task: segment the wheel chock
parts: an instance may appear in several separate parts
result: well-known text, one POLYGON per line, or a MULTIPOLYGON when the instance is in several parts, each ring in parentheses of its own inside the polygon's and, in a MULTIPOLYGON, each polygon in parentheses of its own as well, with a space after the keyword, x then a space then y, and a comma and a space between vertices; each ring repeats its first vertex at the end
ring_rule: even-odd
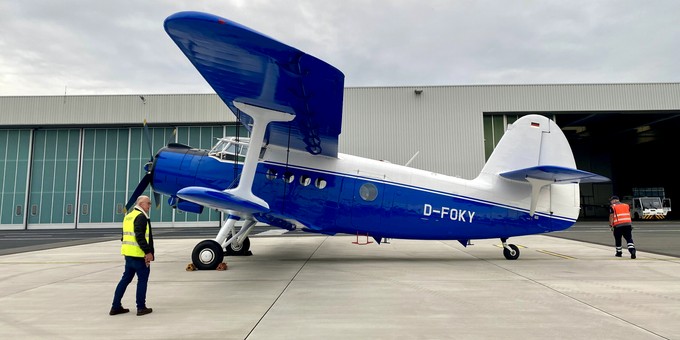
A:
POLYGON ((217 267, 216 270, 221 271, 227 270, 227 264, 224 262, 220 263, 217 267))
POLYGON ((187 265, 185 270, 188 271, 193 271, 197 270, 196 266, 192 263, 191 263, 187 265))

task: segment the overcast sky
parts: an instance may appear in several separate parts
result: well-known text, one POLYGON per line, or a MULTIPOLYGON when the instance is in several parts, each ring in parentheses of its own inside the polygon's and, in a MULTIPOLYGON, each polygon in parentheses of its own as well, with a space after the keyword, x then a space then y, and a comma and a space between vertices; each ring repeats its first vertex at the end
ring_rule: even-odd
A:
POLYGON ((114 0, 0 0, 0 96, 28 95, 136 94, 214 93, 163 30, 163 19, 176 12, 190 10, 208 12, 237 22, 328 62, 345 73, 345 87, 498 84, 619 83, 655 82, 680 82, 680 0, 638 0, 532 0, 387 0, 379 1, 333 0, 274 1, 258 0, 114 0))

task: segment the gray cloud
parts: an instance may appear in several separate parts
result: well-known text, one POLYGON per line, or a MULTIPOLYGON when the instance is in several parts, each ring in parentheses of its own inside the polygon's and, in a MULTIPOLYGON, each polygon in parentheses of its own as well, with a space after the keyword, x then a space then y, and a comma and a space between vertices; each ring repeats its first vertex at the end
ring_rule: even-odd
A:
POLYGON ((233 20, 326 61, 346 73, 345 86, 457 85, 476 84, 587 83, 680 82, 680 69, 675 59, 680 28, 675 24, 680 2, 664 0, 643 3, 631 0, 576 1, 486 0, 440 1, 335 1, 327 0, 281 1, 247 0, 235 1, 96 1, 74 0, 52 1, 23 0, 0 3, 0 95, 51 95, 70 94, 207 93, 211 90, 164 32, 162 25, 167 16, 182 10, 206 11, 233 20))

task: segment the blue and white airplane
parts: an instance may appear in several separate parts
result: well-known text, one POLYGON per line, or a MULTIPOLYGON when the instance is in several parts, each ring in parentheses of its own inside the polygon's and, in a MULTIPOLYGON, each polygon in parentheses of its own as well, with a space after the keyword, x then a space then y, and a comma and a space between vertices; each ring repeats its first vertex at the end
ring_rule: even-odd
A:
POLYGON ((249 233, 257 222, 289 230, 299 229, 320 234, 370 235, 378 243, 385 239, 457 240, 465 246, 473 239, 500 238, 504 256, 512 261, 520 256, 518 247, 507 242, 508 238, 567 229, 577 221, 580 207, 579 183, 610 181, 605 177, 577 169, 569 143, 558 126, 548 118, 538 115, 525 115, 509 127, 476 179, 468 180, 384 162, 338 153, 338 143, 341 127, 344 75, 336 68, 312 56, 225 18, 198 12, 179 12, 167 18, 164 25, 168 34, 224 102, 249 131, 250 138, 223 138, 210 150, 198 150, 185 145, 170 143, 156 154, 126 207, 130 209, 136 198, 151 185, 154 195, 168 195, 171 207, 199 214, 205 207, 225 212, 227 217, 216 238, 198 243, 192 253, 192 262, 199 269, 216 269, 225 254, 246 254, 250 248, 249 233))

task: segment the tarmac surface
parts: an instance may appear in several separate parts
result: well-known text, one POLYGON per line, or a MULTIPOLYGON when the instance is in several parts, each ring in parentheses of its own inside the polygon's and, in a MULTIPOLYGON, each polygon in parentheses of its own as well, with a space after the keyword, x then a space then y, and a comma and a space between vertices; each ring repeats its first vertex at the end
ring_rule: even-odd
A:
POLYGON ((456 241, 391 240, 389 244, 355 245, 356 236, 301 236, 277 237, 252 235, 250 244, 254 256, 226 257, 228 271, 186 271, 192 249, 202 238, 156 238, 157 261, 152 264, 147 303, 155 312, 137 317, 134 312, 136 279, 129 287, 123 302, 132 313, 108 316, 114 289, 123 271, 119 240, 106 239, 100 242, 0 255, 0 339, 7 339, 366 339, 680 339, 680 258, 641 251, 636 259, 614 257, 612 246, 589 243, 542 235, 518 237, 510 240, 521 248, 520 258, 512 262, 504 258, 498 240, 476 240, 466 248, 456 241))

